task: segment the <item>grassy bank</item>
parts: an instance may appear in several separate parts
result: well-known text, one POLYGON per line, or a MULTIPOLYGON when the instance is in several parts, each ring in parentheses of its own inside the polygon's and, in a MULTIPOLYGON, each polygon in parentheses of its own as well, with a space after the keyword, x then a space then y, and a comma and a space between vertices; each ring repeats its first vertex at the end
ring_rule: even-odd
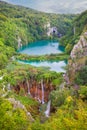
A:
POLYGON ((69 57, 70 56, 65 53, 60 53, 62 54, 54 54, 46 55, 36 56, 32 56, 24 54, 18 54, 16 57, 17 60, 20 60, 28 62, 29 61, 55 61, 64 60, 68 60, 69 57))

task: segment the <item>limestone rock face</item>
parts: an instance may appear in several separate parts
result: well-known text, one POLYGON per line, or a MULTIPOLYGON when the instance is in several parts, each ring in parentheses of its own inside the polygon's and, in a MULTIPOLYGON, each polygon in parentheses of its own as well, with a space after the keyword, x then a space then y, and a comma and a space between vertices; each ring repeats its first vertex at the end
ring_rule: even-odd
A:
POLYGON ((12 103, 14 109, 19 108, 25 111, 27 116, 29 117, 30 121, 34 121, 34 120, 30 112, 28 112, 26 108, 21 102, 16 100, 13 98, 9 98, 8 101, 12 103))
POLYGON ((58 32, 57 27, 51 27, 50 22, 49 22, 43 26, 45 27, 43 28, 47 29, 47 35, 48 37, 54 34, 56 34, 57 36, 58 32))
POLYGON ((81 36, 79 42, 75 45, 74 46, 72 51, 71 52, 71 56, 70 54, 71 58, 71 59, 78 58, 85 56, 87 56, 87 41, 84 36, 81 36))
POLYGON ((70 59, 68 63, 68 72, 69 78, 71 83, 74 82, 75 77, 78 71, 84 66, 85 66, 87 59, 87 39, 86 41, 87 37, 85 32, 80 38, 80 39, 76 45, 75 44, 72 50, 70 55, 70 59))

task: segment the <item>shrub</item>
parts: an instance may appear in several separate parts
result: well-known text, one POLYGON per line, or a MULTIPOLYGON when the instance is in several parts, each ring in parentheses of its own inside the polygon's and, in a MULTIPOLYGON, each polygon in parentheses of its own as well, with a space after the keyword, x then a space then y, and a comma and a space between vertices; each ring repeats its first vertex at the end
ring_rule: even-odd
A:
POLYGON ((87 85, 87 65, 83 67, 77 74, 75 80, 77 84, 82 85, 87 85))

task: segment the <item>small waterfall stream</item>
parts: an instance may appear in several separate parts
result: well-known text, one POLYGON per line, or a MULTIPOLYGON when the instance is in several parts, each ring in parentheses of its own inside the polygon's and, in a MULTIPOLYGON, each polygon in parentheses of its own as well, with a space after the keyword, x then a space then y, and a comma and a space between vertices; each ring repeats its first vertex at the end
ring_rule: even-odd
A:
POLYGON ((27 81, 28 93, 30 96, 30 88, 28 80, 27 81))
POLYGON ((49 117, 50 113, 51 101, 50 99, 49 102, 48 102, 46 111, 44 112, 46 117, 49 117))
POLYGON ((35 96, 35 98, 37 98, 38 90, 37 86, 36 84, 35 96))
POLYGON ((20 37, 18 35, 18 48, 19 50, 22 46, 21 40, 22 41, 20 37))
POLYGON ((41 103, 41 101, 39 95, 39 90, 37 85, 37 98, 40 103, 41 103))
POLYGON ((44 104, 44 89, 43 80, 41 80, 41 84, 42 92, 42 104, 44 104))

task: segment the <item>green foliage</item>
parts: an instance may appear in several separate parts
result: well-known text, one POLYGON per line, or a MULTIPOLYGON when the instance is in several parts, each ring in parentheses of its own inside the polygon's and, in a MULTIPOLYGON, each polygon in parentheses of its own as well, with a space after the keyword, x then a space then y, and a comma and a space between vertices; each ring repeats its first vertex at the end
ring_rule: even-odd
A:
POLYGON ((77 84, 82 85, 87 85, 87 66, 84 66, 77 74, 75 81, 77 84))
POLYGON ((80 103, 78 104, 77 104, 79 109, 78 110, 74 110, 72 106, 72 105, 68 107, 67 106, 67 105, 63 108, 58 109, 58 110, 53 118, 51 118, 47 124, 48 124, 51 129, 52 127, 52 130, 58 130, 56 129, 65 130, 69 129, 71 130, 75 129, 78 130, 76 129, 80 130, 81 129, 86 130, 87 123, 86 125, 87 121, 86 116, 84 113, 86 113, 86 106, 84 107, 85 106, 81 106, 83 107, 79 106, 85 103, 80 103), (83 111, 82 112, 82 113, 79 112, 83 111))
POLYGON ((65 53, 60 53, 62 54, 53 54, 47 55, 35 56, 31 56, 24 54, 18 54, 16 57, 17 60, 28 62, 31 61, 49 61, 53 62, 54 60, 57 61, 61 61, 59 60, 63 61, 61 60, 67 60, 69 57, 69 55, 65 53))
MULTIPOLYGON (((24 65, 23 67, 23 65, 16 62, 12 62, 14 63, 10 63, 5 70, 6 71, 4 76, 3 78, 3 82, 6 84, 10 83, 12 86, 16 87, 16 85, 17 85, 28 79, 30 79, 30 77, 32 77, 38 82, 40 82, 42 78, 44 81, 44 82, 48 83, 47 84, 51 82, 54 86, 59 86, 57 85, 61 83, 63 79, 62 78, 62 73, 57 73, 53 71, 49 71, 48 67, 47 69, 46 69, 42 67, 40 68, 36 68, 29 65, 24 65)), ((23 89, 21 89, 20 94, 21 95, 25 95, 25 93, 23 89)))
POLYGON ((80 37, 80 36, 83 32, 84 29, 86 32, 87 21, 86 23, 87 19, 87 11, 84 11, 84 12, 77 16, 72 22, 72 24, 66 35, 63 37, 62 36, 61 43, 62 45, 66 46, 66 52, 69 53, 71 52, 73 45, 77 43, 80 37), (69 47, 69 51, 68 49, 69 47))
POLYGON ((66 49, 65 47, 65 52, 69 54, 70 54, 70 53, 72 49, 72 44, 67 44, 66 49))
POLYGON ((0 39, 0 69, 4 68, 8 62, 8 61, 14 53, 14 49, 3 44, 5 43, 1 42, 4 40, 2 39, 0 39))
POLYGON ((79 92, 81 98, 83 99, 87 99, 87 86, 81 86, 79 92))
POLYGON ((52 91, 50 95, 51 101, 52 99, 52 104, 54 107, 58 107, 64 104, 65 99, 65 95, 64 91, 52 91))
POLYGON ((72 18, 73 20, 75 16, 76 15, 70 15, 52 14, 48 14, 40 12, 30 9, 23 7, 12 5, 2 2, 0 2, 0 33, 0 37, 4 38, 5 42, 5 44, 15 48, 16 50, 18 46, 18 37, 20 37, 22 41, 22 44, 25 45, 36 40, 48 39, 46 32, 47 31, 44 27, 49 21, 51 24, 51 26, 56 26, 58 29, 59 33, 66 34, 68 30, 71 25, 72 18))
POLYGON ((68 14, 66 16, 65 14, 59 15, 61 14, 57 15, 58 14, 54 15, 51 14, 51 15, 48 16, 50 17, 52 26, 56 26, 58 29, 59 33, 61 33, 63 35, 67 34, 69 30, 69 29, 71 26, 72 20, 77 16, 68 14))
POLYGON ((62 75, 59 75, 61 76, 56 79, 54 79, 52 83, 54 83, 52 84, 57 86, 61 84, 63 80, 62 75))
POLYGON ((3 130, 16 130, 14 129, 19 130, 26 130, 27 128, 28 123, 28 119, 25 112, 23 110, 19 109, 13 109, 13 108, 10 102, 9 101, 2 98, 0 98, 0 110, 1 108, 0 113, 0 117, 3 117, 1 118, 0 119, 0 129, 3 130))
MULTIPOLYGON (((11 62, 11 58, 14 53, 14 49, 17 49, 18 45, 18 37, 20 37, 23 45, 29 42, 33 42, 33 41, 41 39, 45 39, 47 38, 46 33, 46 29, 44 29, 44 25, 49 21, 50 21, 52 26, 56 26, 58 29, 59 33, 62 33, 63 35, 68 34, 62 38, 62 42, 65 47, 66 45, 65 51, 69 54, 73 46, 73 44, 77 43, 79 37, 86 25, 87 19, 87 11, 86 11, 77 17, 72 24, 72 20, 74 19, 74 15, 67 15, 47 14, 43 13, 26 8, 7 4, 4 2, 0 2, 0 70, 1 68, 0 75, 4 77, 3 78, 0 82, 0 96, 2 96, 4 92, 2 91, 3 85, 7 85, 9 82, 11 85, 11 87, 15 87, 22 82, 25 81, 31 77, 35 78, 35 80, 39 82, 42 78, 44 82, 49 83, 49 82, 57 86, 57 90, 51 92, 50 97, 50 98, 52 102, 52 107, 57 111, 43 124, 41 124, 40 119, 37 119, 39 115, 38 107, 38 103, 28 95, 25 96, 25 92, 22 88, 19 94, 20 95, 17 95, 11 92, 7 93, 6 98, 4 98, 0 97, 0 130, 59 130, 86 130, 87 128, 87 102, 86 104, 87 96, 87 66, 83 67, 78 73, 76 77, 76 83, 83 85, 79 90, 78 92, 80 96, 79 96, 77 100, 76 97, 70 94, 74 92, 73 91, 66 88, 63 91, 59 86, 63 80, 62 75, 55 72, 49 72, 49 70, 45 68, 40 68, 36 69, 36 68, 28 65, 24 65, 24 66, 16 62, 12 62, 8 64, 9 58, 11 62), (26 115, 25 111, 20 108, 13 108, 13 106, 8 100, 9 97, 12 97, 20 101, 35 118, 35 121, 32 124, 26 115), (73 30, 75 26, 75 34, 74 36, 73 30), (85 99, 84 103, 81 99, 85 99), (2 69, 5 67, 6 65, 6 69, 2 69)), ((17 59, 24 60, 50 60, 56 60, 60 59, 63 60, 68 58, 68 55, 62 54, 58 55, 52 55, 48 56, 48 55, 44 56, 36 57, 38 56, 32 57, 24 55, 19 55, 18 54, 17 59)))
POLYGON ((57 129, 62 130, 86 130, 87 128, 87 109, 86 105, 83 101, 79 100, 80 101, 76 100, 75 104, 71 103, 70 105, 70 102, 73 102, 73 99, 69 97, 67 98, 69 99, 67 103, 61 107, 57 109, 56 113, 48 119, 49 120, 44 123, 45 124, 40 124, 40 122, 38 120, 31 125, 32 130, 59 130, 57 129))

